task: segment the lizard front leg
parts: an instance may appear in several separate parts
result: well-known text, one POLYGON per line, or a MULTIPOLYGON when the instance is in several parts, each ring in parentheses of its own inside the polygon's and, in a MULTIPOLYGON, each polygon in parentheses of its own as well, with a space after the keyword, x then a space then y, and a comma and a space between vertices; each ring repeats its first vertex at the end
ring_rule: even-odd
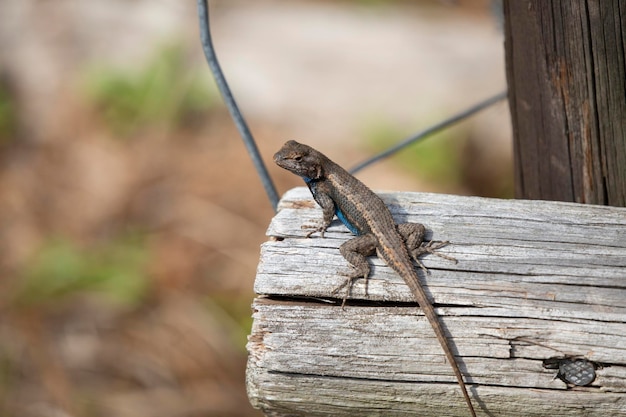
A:
POLYGON ((333 218, 335 214, 335 203, 329 195, 325 193, 316 191, 313 195, 316 202, 319 204, 323 211, 323 217, 321 223, 314 225, 303 225, 301 229, 314 229, 306 234, 306 238, 308 238, 313 234, 320 231, 320 237, 324 237, 325 232, 332 222, 333 218))
POLYGON ((365 278, 365 293, 367 296, 367 284, 370 271, 370 266, 367 257, 375 254, 377 242, 376 237, 372 234, 368 234, 353 238, 343 243, 339 249, 341 254, 353 268, 353 272, 347 275, 346 281, 334 290, 333 294, 337 293, 344 287, 348 287, 342 301, 342 308, 344 307, 355 280, 361 278, 365 278))
POLYGON ((424 241, 426 230, 424 225, 417 223, 402 223, 397 226, 398 231, 402 237, 411 256, 425 273, 429 273, 428 269, 424 265, 419 258, 422 255, 427 253, 435 255, 454 262, 457 263, 456 259, 435 251, 449 244, 448 241, 437 242, 432 240, 427 242, 424 241))

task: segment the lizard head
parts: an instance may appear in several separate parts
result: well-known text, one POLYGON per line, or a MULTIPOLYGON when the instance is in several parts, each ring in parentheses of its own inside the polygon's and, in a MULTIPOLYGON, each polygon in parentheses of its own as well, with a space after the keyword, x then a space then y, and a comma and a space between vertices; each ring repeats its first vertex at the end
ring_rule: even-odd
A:
POLYGON ((327 158, 322 154, 309 146, 290 140, 284 144, 282 148, 274 155, 274 162, 279 166, 295 174, 300 176, 306 181, 317 180, 323 176, 323 160, 327 158))

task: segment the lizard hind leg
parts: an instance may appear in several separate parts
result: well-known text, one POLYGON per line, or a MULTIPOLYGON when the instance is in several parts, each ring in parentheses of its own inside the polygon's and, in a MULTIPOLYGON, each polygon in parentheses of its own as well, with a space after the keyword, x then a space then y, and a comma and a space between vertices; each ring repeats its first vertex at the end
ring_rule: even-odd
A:
POLYGON ((401 235, 410 254, 413 259, 425 273, 429 273, 428 269, 424 265, 419 258, 422 254, 432 254, 457 263, 456 259, 437 252, 437 250, 449 244, 447 240, 442 242, 434 241, 424 242, 426 231, 424 225, 417 223, 403 223, 398 225, 398 231, 401 235))
POLYGON ((369 234, 356 237, 345 242, 339 248, 341 254, 353 268, 352 273, 342 274, 347 276, 347 279, 332 292, 336 294, 345 287, 347 287, 342 303, 342 308, 344 308, 346 302, 351 292, 352 287, 355 281, 360 278, 365 278, 365 294, 367 297, 368 291, 367 285, 369 275, 371 269, 367 257, 376 254, 376 239, 374 235, 369 234))

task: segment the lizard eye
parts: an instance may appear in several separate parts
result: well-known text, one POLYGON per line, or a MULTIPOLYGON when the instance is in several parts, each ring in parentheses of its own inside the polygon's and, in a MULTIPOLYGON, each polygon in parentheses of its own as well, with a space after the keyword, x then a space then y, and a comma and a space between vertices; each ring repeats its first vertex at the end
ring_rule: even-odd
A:
POLYGON ((293 158, 296 162, 298 162, 302 160, 302 156, 300 155, 298 155, 293 158))

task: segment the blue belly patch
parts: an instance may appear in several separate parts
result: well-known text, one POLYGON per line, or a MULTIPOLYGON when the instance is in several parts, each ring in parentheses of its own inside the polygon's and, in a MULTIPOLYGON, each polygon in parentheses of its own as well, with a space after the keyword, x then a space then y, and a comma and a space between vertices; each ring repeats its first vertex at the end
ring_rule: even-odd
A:
POLYGON ((349 221, 345 216, 343 212, 340 209, 336 208, 335 213, 342 223, 355 235, 360 235, 360 233, 356 227, 351 223, 349 221))

